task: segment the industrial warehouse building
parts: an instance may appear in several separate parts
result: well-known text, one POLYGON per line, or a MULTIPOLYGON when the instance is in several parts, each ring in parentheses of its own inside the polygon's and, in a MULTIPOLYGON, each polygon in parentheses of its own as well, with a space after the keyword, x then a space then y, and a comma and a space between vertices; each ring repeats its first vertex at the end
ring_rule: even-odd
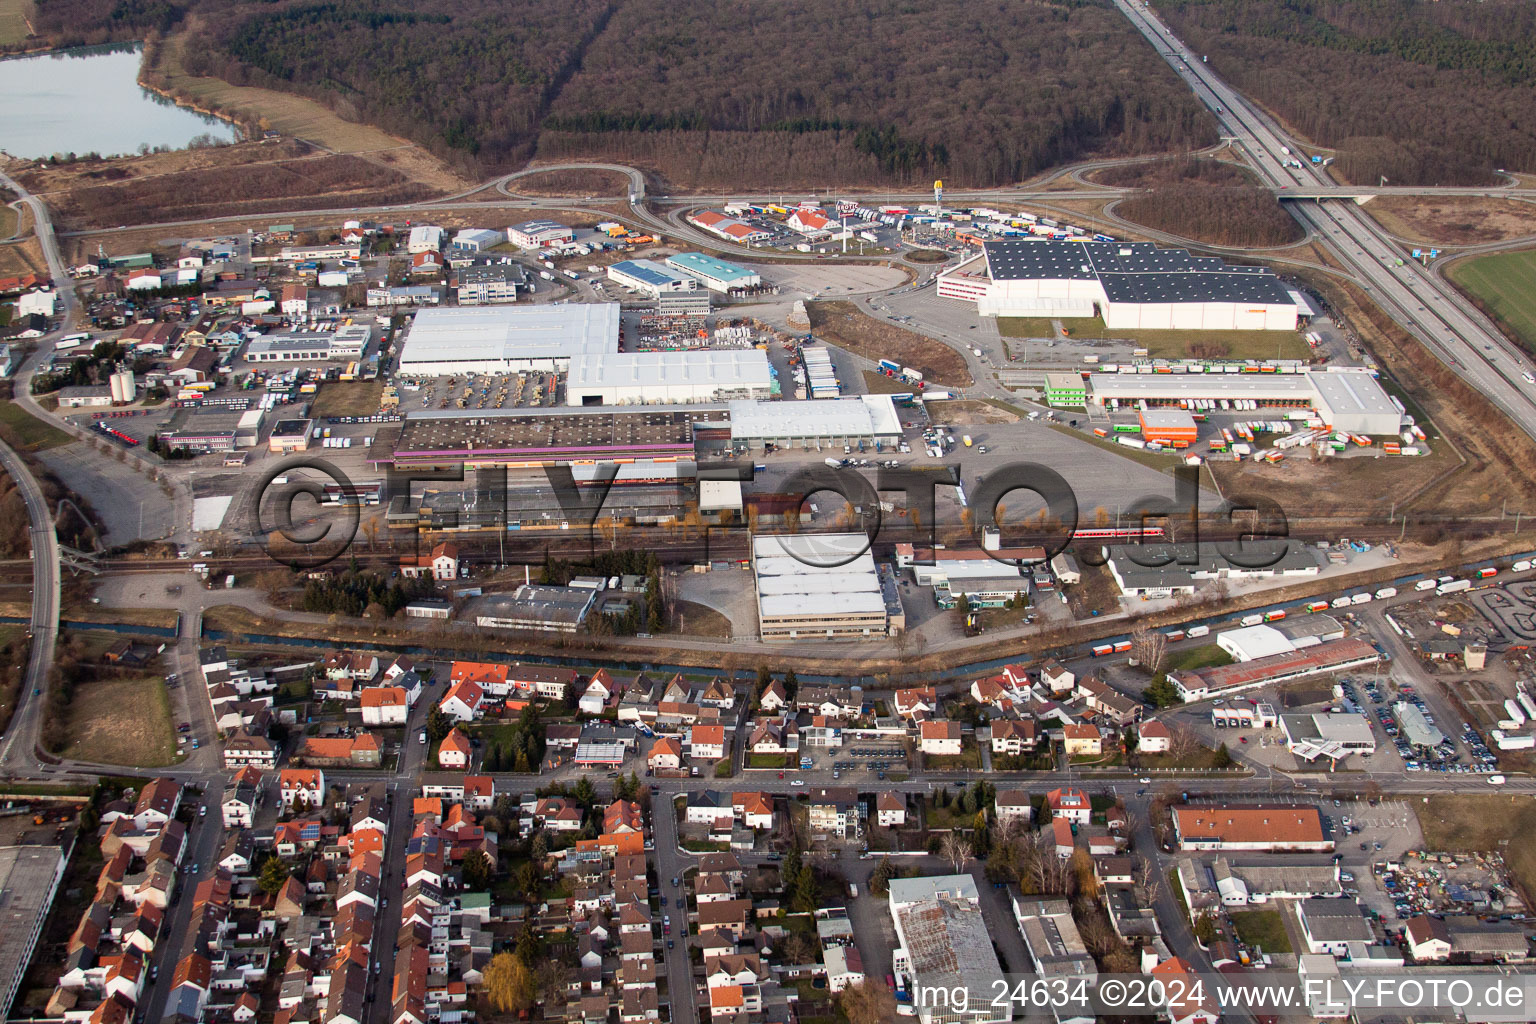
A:
POLYGON ((1073 373, 1052 372, 1045 375, 1045 385, 1044 396, 1048 404, 1055 408, 1086 408, 1088 400, 1088 386, 1081 374, 1073 373))
POLYGON ((485 628, 514 629, 547 632, 575 633, 582 627, 598 596, 598 590, 586 588, 525 584, 510 595, 502 594, 483 597, 476 610, 476 625, 485 628))
POLYGON ((648 259, 622 261, 609 266, 607 274, 609 280, 655 300, 665 293, 695 291, 699 283, 695 278, 648 259))
POLYGON ((902 435, 900 418, 890 395, 865 395, 830 399, 797 400, 792 405, 749 401, 729 402, 732 442, 761 452, 765 446, 815 448, 868 444, 898 444, 902 435))
POLYGON ((764 397, 771 395, 773 382, 765 352, 755 349, 729 349, 610 354, 573 360, 566 381, 568 406, 661 404, 681 404, 764 397))
POLYGON ((980 316, 1092 317, 1096 309, 1109 329, 1252 330, 1296 330, 1298 309, 1294 299, 1269 268, 1229 265, 1216 258, 1194 257, 1183 249, 1161 249, 1151 243, 1041 240, 994 241, 985 243, 982 255, 938 276, 937 295, 975 302, 980 316))
POLYGON ((695 278, 711 291, 724 292, 740 289, 761 287, 761 277, 758 273, 704 254, 689 252, 668 257, 665 262, 669 267, 695 278))
POLYGON ((523 249, 538 249, 574 240, 574 230, 553 220, 542 219, 527 222, 506 228, 506 235, 509 242, 523 249))
POLYGON ((1382 654, 1367 641, 1351 637, 1235 664, 1168 673, 1183 701, 1196 701, 1229 694, 1261 686, 1280 683, 1380 663, 1382 654))
POLYGON ((1179 805, 1171 809, 1177 843, 1181 850, 1221 850, 1275 852, 1328 852, 1334 849, 1334 842, 1326 836, 1320 812, 1313 806, 1253 803, 1246 804, 1179 805))
POLYGON ((526 284, 526 272, 519 264, 489 264, 466 267, 454 272, 454 285, 458 302, 462 305, 480 305, 516 301, 518 289, 526 284))
POLYGON ((451 242, 451 248, 462 251, 479 252, 489 250, 502 243, 505 239, 502 232, 485 229, 468 228, 458 231, 454 236, 451 242))
POLYGON ((1169 444, 1183 443, 1192 444, 1198 439, 1198 428, 1191 414, 1184 410, 1153 408, 1139 412, 1139 420, 1142 436, 1145 440, 1169 444))
POLYGON ((753 537, 752 557, 762 638, 885 636, 890 632, 890 602, 900 603, 892 585, 883 584, 864 533, 832 534, 762 535, 753 537))
POLYGON ((372 328, 365 324, 347 324, 330 331, 299 330, 274 332, 254 339, 248 343, 243 357, 249 362, 316 362, 360 359, 372 336, 372 328))
POLYGON ((380 426, 370 450, 370 462, 399 468, 468 465, 526 468, 560 464, 574 465, 578 480, 596 464, 618 463, 622 484, 679 479, 675 466, 686 462, 690 470, 697 457, 717 456, 732 447, 761 450, 765 444, 800 446, 893 443, 900 434, 899 421, 890 395, 871 395, 839 399, 788 403, 745 400, 662 409, 654 406, 625 408, 585 407, 491 410, 410 410, 401 424, 380 426))
POLYGON ((1178 406, 1192 401, 1249 400, 1257 403, 1259 413, 1267 409, 1310 408, 1332 429, 1367 435, 1396 435, 1402 427, 1403 414, 1369 369, 1354 367, 1332 367, 1291 372, 1257 373, 1174 372, 1094 373, 1089 378, 1090 401, 1102 407, 1110 403, 1178 406))
POLYGON ((398 372, 405 377, 459 376, 534 371, 567 373, 567 404, 573 406, 707 402, 733 398, 769 397, 774 384, 766 353, 757 349, 714 351, 619 353, 620 308, 617 303, 427 309, 418 313, 402 344, 398 372))
POLYGON ((1004 977, 989 930, 980 908, 980 895, 975 881, 969 874, 892 879, 889 888, 889 908, 895 929, 894 972, 908 980, 908 990, 941 991, 949 995, 946 1003, 926 999, 913 1008, 918 1024, 999 1024, 1013 1019, 1012 1006, 993 997, 996 979, 1004 977))
POLYGON ((1282 540, 1250 541, 1243 546, 1243 565, 1228 557, 1228 545, 1204 542, 1197 544, 1144 544, 1111 546, 1103 549, 1110 570, 1123 594, 1148 599, 1164 598, 1194 594, 1197 583, 1208 580, 1269 578, 1279 576, 1311 576, 1320 573, 1319 562, 1312 549, 1300 543, 1282 540))

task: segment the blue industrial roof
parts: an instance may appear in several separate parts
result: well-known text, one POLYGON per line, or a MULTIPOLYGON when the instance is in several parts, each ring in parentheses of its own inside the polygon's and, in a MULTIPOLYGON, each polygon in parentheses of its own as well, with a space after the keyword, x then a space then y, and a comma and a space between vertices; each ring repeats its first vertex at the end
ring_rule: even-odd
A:
POLYGON ((696 272, 717 280, 728 281, 748 278, 757 276, 755 272, 702 253, 689 252, 671 256, 666 261, 668 265, 686 272, 696 272))
POLYGON ((665 285, 677 280, 677 275, 669 272, 661 266, 649 260, 631 260, 613 264, 611 269, 648 284, 657 285, 665 285))

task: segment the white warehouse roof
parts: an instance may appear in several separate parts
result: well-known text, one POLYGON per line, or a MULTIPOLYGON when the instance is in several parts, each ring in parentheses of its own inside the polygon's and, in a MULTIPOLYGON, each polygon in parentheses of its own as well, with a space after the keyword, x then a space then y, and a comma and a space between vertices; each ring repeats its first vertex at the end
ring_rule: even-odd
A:
POLYGON ((1233 657, 1235 661, 1244 662, 1289 653, 1295 649, 1294 643, 1276 628, 1265 625, 1253 625, 1220 633, 1217 638, 1218 645, 1233 657))
POLYGON ((618 340, 620 307, 617 303, 430 308, 418 312, 402 346, 399 369, 402 374, 434 375, 455 372, 453 364, 462 364, 465 372, 496 372, 476 367, 501 365, 504 373, 527 361, 544 361, 567 365, 573 356, 616 352, 618 340))
POLYGON ((767 440, 804 437, 859 437, 892 436, 901 434, 900 419, 890 395, 865 395, 831 399, 808 400, 789 403, 762 403, 738 400, 729 403, 733 440, 767 440))

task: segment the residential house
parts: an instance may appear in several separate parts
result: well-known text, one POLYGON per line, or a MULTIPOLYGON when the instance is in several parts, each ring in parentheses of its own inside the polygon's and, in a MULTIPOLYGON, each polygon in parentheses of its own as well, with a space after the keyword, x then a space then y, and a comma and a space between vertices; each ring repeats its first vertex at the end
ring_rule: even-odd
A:
POLYGON ((906 823, 907 812, 906 799, 903 793, 888 790, 877 794, 876 801, 877 824, 881 827, 888 828, 900 826, 906 823))
POLYGON ((1073 788, 1059 788, 1049 792, 1045 799, 1053 818, 1062 817, 1076 824, 1085 825, 1089 823, 1091 816, 1091 801, 1083 791, 1073 788))
POLYGON ((455 721, 460 723, 476 720, 484 714, 484 689, 471 679, 463 679, 452 684, 439 705, 445 714, 455 721))
POLYGON ((409 709, 407 691, 402 686, 380 686, 367 688, 358 696, 364 726, 388 727, 406 725, 409 709))
POLYGON ((444 738, 439 746, 438 763, 443 769, 468 769, 472 756, 472 747, 468 737, 455 726, 444 738))
POLYGON ((770 719, 758 719, 752 722, 748 736, 747 749, 749 753, 762 754, 780 754, 793 752, 799 750, 799 740, 798 727, 792 719, 786 719, 782 721, 770 719))
POLYGON ((1035 722, 1030 720, 1005 719, 994 719, 991 724, 991 749, 993 754, 1017 756, 1033 753, 1038 746, 1038 736, 1035 722))
POLYGON ((581 829, 583 817, 581 807, 573 801, 563 797, 546 797, 538 800, 534 807, 533 816, 543 827, 558 831, 577 831, 581 829))
POLYGON ((994 803, 996 818, 999 824, 1006 827, 1010 822, 1018 821, 1027 826, 1032 819, 1033 811, 1031 797, 1027 791, 1013 789, 997 791, 994 803))
POLYGON ((855 789, 844 787, 815 789, 809 796, 808 813, 808 824, 813 832, 833 834, 845 838, 852 833, 858 833, 860 826, 860 806, 855 789))
POLYGON ((599 668, 582 687, 577 709, 586 714, 600 715, 616 697, 619 692, 619 688, 616 682, 606 669, 599 668))
POLYGON ((722 677, 717 676, 710 682, 699 696, 698 703, 703 705, 726 709, 734 708, 736 693, 729 681, 722 677))
POLYGON ((1063 743, 1066 756, 1096 756, 1102 754, 1102 735, 1098 727, 1090 723, 1069 723, 1063 727, 1063 743))
POLYGON ((681 743, 674 737, 658 737, 653 744, 647 757, 647 767, 653 771, 674 771, 681 767, 682 751, 681 743))
POLYGON ((770 830, 774 827, 774 813, 772 796, 766 792, 746 791, 738 791, 733 794, 732 801, 733 809, 746 828, 770 830))
POLYGON ((1142 722, 1137 731, 1137 750, 1142 753, 1151 754, 1166 753, 1171 750, 1172 733, 1168 726, 1160 721, 1153 720, 1142 722))
POLYGON ((132 817, 138 829, 143 831, 162 826, 173 819, 180 805, 181 785, 174 780, 162 777, 153 780, 145 785, 139 794, 133 810, 132 817))
POLYGON ((279 785, 282 803, 285 809, 291 810, 295 807, 317 808, 323 804, 325 790, 323 770, 317 769, 285 769, 279 775, 279 785))
POLYGON ((930 755, 949 756, 960 755, 963 750, 962 739, 962 728, 959 722, 944 720, 921 722, 919 748, 922 753, 930 755))
POLYGON ((1063 695, 1073 691, 1076 677, 1074 673, 1062 665, 1055 658, 1049 658, 1042 665, 1040 675, 1041 684, 1047 688, 1052 695, 1063 695))
POLYGON ((758 707, 764 712, 770 714, 776 714, 790 705, 783 682, 773 679, 764 689, 758 700, 758 707))
POLYGON ((899 717, 910 720, 920 720, 932 716, 937 710, 939 703, 935 686, 901 689, 895 691, 893 699, 894 709, 899 717))
POLYGON ((689 756, 696 760, 720 760, 726 756, 725 729, 720 725, 695 725, 690 728, 689 741, 689 756))

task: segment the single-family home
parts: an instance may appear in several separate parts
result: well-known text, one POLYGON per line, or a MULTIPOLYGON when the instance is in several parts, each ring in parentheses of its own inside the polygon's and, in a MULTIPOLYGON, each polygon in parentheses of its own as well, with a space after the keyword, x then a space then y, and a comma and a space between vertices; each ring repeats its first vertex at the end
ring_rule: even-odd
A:
POLYGON ((443 769, 468 769, 472 756, 472 748, 469 738, 455 726, 443 739, 439 747, 438 762, 443 769))
POLYGON ((949 756, 962 754, 962 728, 959 722, 943 720, 921 722, 919 747, 922 753, 929 755, 949 756))

